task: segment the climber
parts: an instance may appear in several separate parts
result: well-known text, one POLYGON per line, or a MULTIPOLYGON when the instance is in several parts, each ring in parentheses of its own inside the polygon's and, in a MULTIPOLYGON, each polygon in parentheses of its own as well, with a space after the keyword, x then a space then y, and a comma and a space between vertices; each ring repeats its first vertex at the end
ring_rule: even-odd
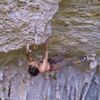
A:
POLYGON ((60 56, 54 56, 52 59, 48 58, 48 42, 46 42, 46 49, 45 56, 43 61, 32 61, 32 59, 30 55, 30 53, 29 44, 27 44, 26 48, 26 52, 27 62, 29 66, 28 71, 31 76, 35 76, 39 73, 43 73, 43 72, 56 70, 60 68, 62 66, 68 65, 78 64, 86 61, 86 57, 83 57, 81 60, 77 61, 65 61, 65 63, 64 64, 66 65, 61 65, 60 67, 60 64, 58 67, 58 63, 63 61, 64 57, 59 55, 60 56))

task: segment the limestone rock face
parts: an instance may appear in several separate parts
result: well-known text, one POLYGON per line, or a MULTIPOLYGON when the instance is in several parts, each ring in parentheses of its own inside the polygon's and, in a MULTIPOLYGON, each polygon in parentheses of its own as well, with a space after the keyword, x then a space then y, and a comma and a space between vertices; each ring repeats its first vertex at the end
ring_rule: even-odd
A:
POLYGON ((56 1, 50 0, 4 0, 0 1, 0 34, 0 51, 3 52, 8 52, 8 51, 17 49, 21 48, 27 44, 25 43, 34 43, 35 37, 34 38, 35 32, 35 27, 38 34, 38 44, 44 43, 47 38, 51 33, 51 31, 50 22, 53 16, 56 12, 58 9, 58 2, 59 4, 60 0, 54 0, 56 1), (42 36, 39 35, 43 34, 42 35, 42 36))
MULTIPOLYGON (((1 0, 0 3, 0 100, 100 100, 100 32, 100 0, 1 0), (88 56, 88 60, 90 59, 95 61, 94 64, 98 66, 90 68, 93 64, 88 61, 81 64, 70 66, 64 66, 60 69, 56 71, 43 73, 40 74, 35 77, 30 76, 27 71, 28 69, 26 60, 25 45, 30 42, 32 51, 31 53, 33 60, 42 60, 44 57, 45 46, 43 44, 46 40, 50 36, 49 48, 50 56, 59 54, 65 56, 63 57, 75 60, 81 59, 81 57, 85 55, 88 56), (38 33, 37 42, 39 45, 38 49, 33 49, 33 44, 36 43, 36 36, 35 31, 38 33)), ((64 59, 58 66, 60 66, 64 63, 64 59)))
POLYGON ((92 0, 73 0, 75 1, 69 0, 63 0, 59 5, 59 10, 55 15, 55 17, 53 17, 53 33, 52 40, 55 45, 55 49, 60 52, 60 51, 65 53, 67 52, 71 54, 74 52, 74 54, 81 53, 80 56, 82 53, 89 54, 92 50, 99 55, 100 55, 100 19, 99 21, 100 13, 100 1, 98 0, 94 1, 96 0, 90 1, 92 0), (58 45, 56 43, 57 41, 58 45), (63 47, 63 51, 62 49, 63 47))

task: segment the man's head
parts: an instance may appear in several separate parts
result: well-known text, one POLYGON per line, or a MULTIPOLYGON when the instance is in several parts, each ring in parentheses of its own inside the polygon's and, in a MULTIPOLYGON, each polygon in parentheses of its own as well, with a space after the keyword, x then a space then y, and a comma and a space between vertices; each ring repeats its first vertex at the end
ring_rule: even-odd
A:
POLYGON ((35 67, 37 66, 29 66, 28 71, 31 76, 36 76, 39 72, 38 68, 35 67))

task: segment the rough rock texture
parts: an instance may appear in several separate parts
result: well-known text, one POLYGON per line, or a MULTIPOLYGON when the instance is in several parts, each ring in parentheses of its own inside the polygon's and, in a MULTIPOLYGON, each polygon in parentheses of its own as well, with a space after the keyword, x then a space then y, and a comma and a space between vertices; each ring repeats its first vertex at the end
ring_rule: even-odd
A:
POLYGON ((46 39, 51 33, 51 31, 50 22, 53 16, 56 12, 58 9, 58 4, 60 0, 54 0, 56 1, 50 0, 3 0, 1 1, 0 2, 0 34, 1 32, 0 39, 0 51, 2 52, 6 52, 12 50, 19 49, 17 48, 22 48, 27 43, 34 43, 35 27, 37 28, 37 31, 39 35, 38 44, 43 43, 44 43, 46 39), (42 33, 42 37, 41 35, 42 33))
POLYGON ((52 22, 53 24, 53 34, 52 39, 53 42, 56 46, 55 49, 60 52, 61 51, 62 53, 62 47, 64 53, 69 52, 74 54, 78 52, 82 54, 82 52, 86 54, 89 54, 92 50, 100 55, 100 1, 98 0, 79 0, 64 0, 60 3, 59 8, 59 10, 55 15, 52 22), (58 43, 56 44, 56 42, 59 42, 59 45, 58 43))
MULTIPOLYGON (((100 100, 100 43, 100 0, 62 0, 60 3, 60 0, 2 0, 0 3, 0 100, 100 100), (85 62, 85 63, 72 66, 66 66, 54 72, 50 72, 42 74, 40 74, 36 77, 32 77, 28 74, 27 70, 27 66, 25 54, 25 47, 26 43, 34 44, 35 34, 35 26, 39 34, 38 39, 39 37, 39 44, 43 42, 51 35, 51 39, 49 47, 50 55, 51 56, 55 54, 62 54, 69 58, 76 60, 87 54, 87 55, 91 55, 91 51, 93 51, 97 54, 96 58, 98 62, 98 66, 92 70, 89 66, 89 62, 85 62), (52 31, 50 30, 52 26, 52 31), (43 35, 40 34, 43 33, 43 35), (52 19, 52 24, 51 22, 52 19), (58 5, 59 2, 59 6, 58 5), (59 7, 59 11, 58 8, 59 7)), ((44 45, 40 45, 38 49, 34 50, 32 45, 31 48, 33 50, 32 55, 33 59, 43 59, 44 55, 44 45)))
MULTIPOLYGON (((1 63, 0 70, 0 96, 1 100, 100 100, 100 71, 99 66, 95 69, 90 69, 88 65, 88 63, 80 64, 76 66, 65 66, 62 68, 54 72, 50 72, 42 74, 39 74, 39 75, 35 77, 31 77, 28 73, 27 70, 27 66, 26 62, 24 48, 23 50, 11 52, 6 54, 2 53, 0 62, 1 63), (22 53, 23 51, 23 55, 22 53), (18 55, 20 56, 17 56, 18 55)), ((72 58, 75 59, 77 58, 72 58)))

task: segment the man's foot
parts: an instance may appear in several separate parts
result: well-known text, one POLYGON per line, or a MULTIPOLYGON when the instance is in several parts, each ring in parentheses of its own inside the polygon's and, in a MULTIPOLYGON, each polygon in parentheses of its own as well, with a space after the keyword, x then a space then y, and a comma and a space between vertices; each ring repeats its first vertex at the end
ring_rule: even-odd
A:
POLYGON ((81 59, 81 63, 85 62, 86 60, 87 62, 87 56, 85 56, 81 59))

